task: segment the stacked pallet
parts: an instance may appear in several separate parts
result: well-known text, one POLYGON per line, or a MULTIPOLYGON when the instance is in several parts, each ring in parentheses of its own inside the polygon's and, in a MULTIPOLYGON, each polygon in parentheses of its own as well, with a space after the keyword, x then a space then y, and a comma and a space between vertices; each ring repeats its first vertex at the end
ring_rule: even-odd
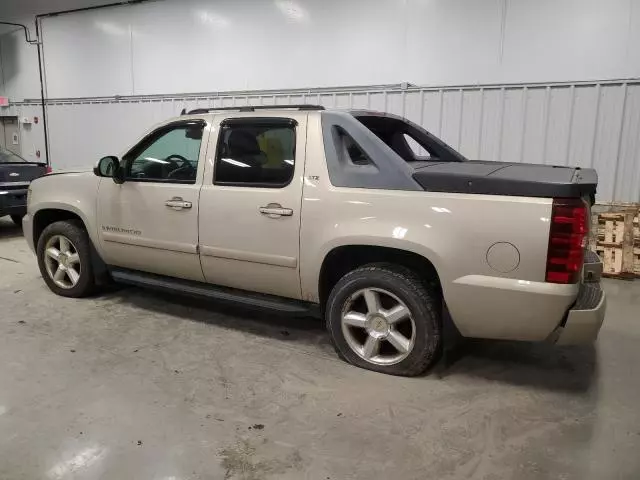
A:
POLYGON ((640 204, 609 204, 599 205, 593 207, 592 224, 590 239, 590 249, 596 252, 603 261, 603 275, 616 278, 629 279, 640 277, 640 226, 639 222, 640 204))

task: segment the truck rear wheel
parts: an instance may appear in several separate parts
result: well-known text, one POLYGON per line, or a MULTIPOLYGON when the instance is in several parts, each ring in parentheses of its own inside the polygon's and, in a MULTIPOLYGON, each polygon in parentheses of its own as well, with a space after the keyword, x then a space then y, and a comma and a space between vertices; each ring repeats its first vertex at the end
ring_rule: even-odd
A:
POLYGON ((95 282, 91 259, 90 243, 88 235, 81 222, 72 220, 54 222, 46 227, 40 236, 37 243, 37 258, 40 271, 47 286, 55 293, 62 296, 78 298, 86 296, 94 292, 95 282))
POLYGON ((371 264, 349 272, 333 287, 327 303, 326 321, 336 352, 345 360, 359 367, 393 375, 414 376, 422 374, 436 358, 440 348, 441 326, 437 296, 429 290, 415 273, 404 267, 388 264, 371 264))

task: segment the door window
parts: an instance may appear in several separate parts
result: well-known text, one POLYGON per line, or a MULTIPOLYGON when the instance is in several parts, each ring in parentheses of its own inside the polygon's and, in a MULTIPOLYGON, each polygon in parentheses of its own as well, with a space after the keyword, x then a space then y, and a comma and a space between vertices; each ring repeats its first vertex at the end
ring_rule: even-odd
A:
POLYGON ((124 157, 127 180, 136 181, 186 183, 195 183, 204 124, 200 121, 162 127, 151 134, 124 157))
POLYGON ((231 119, 222 123, 218 145, 214 174, 214 184, 276 188, 280 188, 289 184, 293 176, 295 159, 295 122, 290 119, 275 118, 277 119, 231 119))

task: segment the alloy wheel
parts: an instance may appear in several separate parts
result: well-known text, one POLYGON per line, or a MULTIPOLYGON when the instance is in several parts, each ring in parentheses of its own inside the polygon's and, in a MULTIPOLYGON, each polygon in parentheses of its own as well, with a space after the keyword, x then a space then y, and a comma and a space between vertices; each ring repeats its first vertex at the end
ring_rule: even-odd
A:
POLYGON ((410 354, 415 343, 416 333, 415 323, 407 305, 389 291, 378 288, 364 288, 351 295, 345 303, 341 317, 342 331, 349 347, 359 356, 369 362, 379 365, 391 365, 402 361, 410 354))
POLYGON ((61 288, 67 289, 71 289, 78 283, 81 273, 81 264, 79 255, 77 250, 73 243, 66 237, 62 235, 53 235, 47 242, 45 246, 44 256, 46 271, 55 284, 61 288))

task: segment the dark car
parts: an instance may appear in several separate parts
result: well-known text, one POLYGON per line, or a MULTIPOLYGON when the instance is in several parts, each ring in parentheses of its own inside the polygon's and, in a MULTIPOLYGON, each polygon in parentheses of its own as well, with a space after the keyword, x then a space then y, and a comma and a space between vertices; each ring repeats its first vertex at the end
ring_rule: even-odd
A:
POLYGON ((12 219, 17 225, 21 225, 21 221, 27 210, 27 191, 31 181, 48 173, 50 169, 45 163, 29 162, 18 155, 0 146, 0 217, 10 215, 12 219))

